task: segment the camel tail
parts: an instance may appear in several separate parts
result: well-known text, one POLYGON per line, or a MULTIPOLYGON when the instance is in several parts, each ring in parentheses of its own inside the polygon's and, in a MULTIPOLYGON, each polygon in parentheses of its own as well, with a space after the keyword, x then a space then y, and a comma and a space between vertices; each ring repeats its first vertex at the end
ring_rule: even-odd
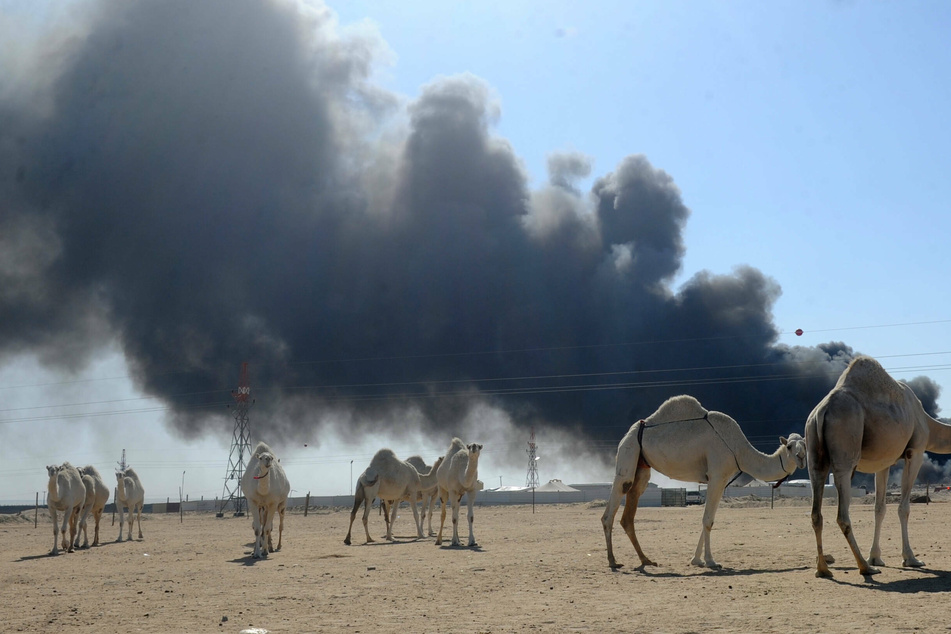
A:
POLYGON ((366 494, 363 482, 359 481, 356 487, 354 494, 354 504, 352 510, 352 514, 355 514, 359 508, 364 502, 366 498, 366 494))
POLYGON ((825 421, 825 416, 828 406, 828 401, 825 399, 819 403, 810 415, 813 422, 812 426, 814 437, 810 438, 809 430, 810 426, 807 421, 807 426, 806 442, 813 447, 814 454, 820 464, 826 461, 826 449, 824 429, 825 421))
POLYGON ((641 454, 641 437, 643 425, 643 421, 638 421, 625 436, 619 444, 616 459, 616 467, 615 482, 622 481, 622 493, 626 494, 633 484, 636 472, 641 462, 646 463, 641 454))

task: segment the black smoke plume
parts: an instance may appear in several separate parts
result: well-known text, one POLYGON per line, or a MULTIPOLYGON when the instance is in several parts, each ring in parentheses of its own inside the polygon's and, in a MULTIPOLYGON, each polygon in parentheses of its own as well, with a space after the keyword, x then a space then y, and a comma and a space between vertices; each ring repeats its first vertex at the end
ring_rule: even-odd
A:
POLYGON ((583 193, 578 183, 592 174, 592 159, 577 153, 553 153, 548 185, 532 191, 515 150, 491 130, 501 111, 486 83, 470 75, 436 79, 408 102, 375 86, 371 74, 388 49, 373 33, 342 31, 325 8, 274 0, 221 3, 83 3, 84 20, 67 38, 50 31, 33 52, 34 74, 0 77, 0 245, 0 356, 31 351, 52 366, 77 371, 108 342, 118 340, 141 390, 170 404, 169 423, 186 438, 219 431, 232 423, 224 408, 243 360, 250 362, 258 425, 286 438, 314 439, 327 424, 338 430, 428 428, 450 434, 477 407, 505 411, 517 425, 543 425, 614 443, 635 419, 648 415, 670 394, 689 393, 738 419, 755 444, 772 450, 778 435, 802 430, 805 417, 845 367, 854 351, 839 341, 812 348, 782 346, 771 313, 780 284, 752 266, 738 265, 729 276, 703 272, 673 289, 687 247, 682 234, 691 214, 673 178, 641 155, 628 156, 583 193))

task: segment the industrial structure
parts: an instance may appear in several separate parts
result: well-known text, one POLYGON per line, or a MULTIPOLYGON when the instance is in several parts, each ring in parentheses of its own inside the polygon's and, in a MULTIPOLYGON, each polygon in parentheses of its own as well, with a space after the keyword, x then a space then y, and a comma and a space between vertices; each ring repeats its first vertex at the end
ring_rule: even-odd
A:
POLYGON ((232 413, 235 421, 232 441, 221 501, 216 517, 224 517, 226 510, 233 509, 235 517, 244 516, 247 503, 241 488, 241 481, 244 474, 246 458, 250 457, 251 452, 250 441, 250 426, 248 412, 254 402, 250 397, 251 392, 248 368, 248 362, 242 362, 238 389, 232 392, 232 396, 235 402, 232 413))

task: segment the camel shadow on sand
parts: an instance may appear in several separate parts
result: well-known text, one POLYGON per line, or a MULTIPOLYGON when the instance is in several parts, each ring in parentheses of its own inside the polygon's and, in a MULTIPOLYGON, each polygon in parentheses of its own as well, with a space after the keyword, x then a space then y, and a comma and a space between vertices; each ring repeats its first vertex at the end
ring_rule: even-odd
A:
POLYGON ((801 566, 782 569, 758 569, 754 568, 736 569, 724 567, 719 569, 698 568, 696 572, 690 574, 661 571, 658 566, 647 566, 642 565, 628 569, 618 568, 610 572, 628 575, 638 574, 653 578, 674 578, 703 577, 722 577, 745 576, 810 570, 810 566, 801 566))
MULTIPOLYGON (((858 587, 886 592, 914 594, 920 592, 930 593, 941 592, 947 592, 951 584, 951 571, 935 570, 924 568, 917 568, 913 571, 928 577, 916 577, 891 581, 880 581, 878 576, 872 575, 863 576, 854 569, 841 569, 831 568, 835 576, 827 580, 842 586, 858 587)), ((909 570, 902 568, 891 568, 900 572, 909 570)), ((878 567, 887 569, 891 567, 878 567)))
POLYGON ((118 542, 105 541, 107 542, 101 542, 97 545, 86 548, 76 548, 71 554, 61 549, 59 553, 53 556, 49 551, 41 554, 23 556, 13 561, 16 562, 23 562, 52 557, 57 557, 65 555, 72 555, 101 548, 120 543, 118 542))

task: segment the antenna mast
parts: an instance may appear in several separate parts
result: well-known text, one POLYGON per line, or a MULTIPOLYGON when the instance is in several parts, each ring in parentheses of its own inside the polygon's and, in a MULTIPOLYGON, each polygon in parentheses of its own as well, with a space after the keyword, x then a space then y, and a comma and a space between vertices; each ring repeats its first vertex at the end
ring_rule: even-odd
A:
POLYGON ((226 509, 232 506, 235 517, 243 516, 246 506, 246 500, 241 489, 241 480, 244 474, 245 464, 245 456, 249 457, 251 452, 250 441, 250 427, 248 415, 248 411, 254 402, 250 397, 250 385, 248 367, 248 362, 242 362, 240 378, 238 388, 231 393, 235 403, 232 411, 235 422, 228 466, 226 473, 221 503, 216 517, 223 517, 226 509))
POLYGON ((529 462, 526 483, 526 488, 536 488, 539 484, 539 480, 537 462, 539 458, 536 453, 536 448, 534 426, 532 426, 531 429, 527 452, 529 455, 529 462))

